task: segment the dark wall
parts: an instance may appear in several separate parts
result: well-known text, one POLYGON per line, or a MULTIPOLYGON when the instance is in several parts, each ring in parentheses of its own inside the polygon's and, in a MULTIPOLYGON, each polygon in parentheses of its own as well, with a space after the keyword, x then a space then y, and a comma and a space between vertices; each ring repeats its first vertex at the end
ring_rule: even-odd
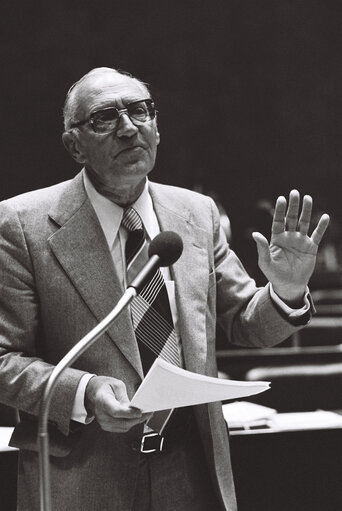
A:
POLYGON ((255 204, 261 199, 274 200, 278 194, 285 194, 294 186, 304 193, 313 193, 318 211, 323 209, 333 214, 337 232, 342 221, 342 203, 340 199, 342 84, 342 3, 338 0, 187 0, 119 2, 111 1, 60 0, 56 2, 30 1, 1 8, 2 115, 0 199, 31 189, 48 185, 74 175, 77 169, 60 142, 62 127, 61 111, 67 88, 90 68, 105 65, 126 69, 151 84, 159 112, 159 126, 162 137, 156 170, 152 174, 153 179, 191 188, 195 186, 217 194, 231 218, 235 245, 244 261, 255 256, 254 246, 248 237, 249 229, 258 227, 260 216, 255 204))

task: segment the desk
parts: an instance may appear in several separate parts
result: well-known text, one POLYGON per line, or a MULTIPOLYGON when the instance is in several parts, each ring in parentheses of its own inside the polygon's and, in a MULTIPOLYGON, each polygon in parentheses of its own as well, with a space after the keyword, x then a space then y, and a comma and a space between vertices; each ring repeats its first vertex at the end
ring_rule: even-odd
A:
MULTIPOLYGON (((274 432, 269 429, 244 432, 230 432, 230 441, 233 467, 239 511, 340 511, 342 504, 342 429, 305 430, 286 432, 274 432)), ((3 511, 16 511, 16 479, 18 456, 18 451, 7 446, 11 428, 0 428, 0 474, 1 480, 0 501, 3 511)))
POLYGON ((16 511, 17 472, 18 454, 18 450, 8 446, 8 443, 12 433, 13 429, 12 427, 0 427, 0 478, 1 482, 0 489, 0 508, 4 511, 16 511))
POLYGON ((342 509, 342 429, 309 429, 301 428, 300 430, 284 432, 273 432, 271 429, 239 432, 230 432, 230 440, 233 468, 239 511, 338 511, 342 509))

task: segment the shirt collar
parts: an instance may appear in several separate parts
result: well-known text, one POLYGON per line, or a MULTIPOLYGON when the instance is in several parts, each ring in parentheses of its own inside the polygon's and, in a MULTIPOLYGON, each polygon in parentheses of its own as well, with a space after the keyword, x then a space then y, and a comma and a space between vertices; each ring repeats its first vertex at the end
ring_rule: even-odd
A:
MULTIPOLYGON (((111 248, 118 233, 121 223, 124 209, 99 193, 95 188, 87 175, 86 171, 83 172, 85 190, 91 203, 95 210, 109 246, 111 248)), ((149 239, 153 239, 159 231, 157 220, 153 208, 152 200, 148 191, 148 180, 146 177, 146 182, 143 191, 136 201, 131 206, 137 211, 140 216, 149 239)))

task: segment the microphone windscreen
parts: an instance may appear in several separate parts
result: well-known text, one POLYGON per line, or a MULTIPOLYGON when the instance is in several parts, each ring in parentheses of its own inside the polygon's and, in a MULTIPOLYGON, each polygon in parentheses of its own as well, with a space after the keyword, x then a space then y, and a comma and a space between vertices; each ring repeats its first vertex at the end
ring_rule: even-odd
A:
POLYGON ((183 250, 183 243, 181 237, 176 233, 172 231, 164 231, 159 234, 152 240, 150 244, 148 254, 150 258, 154 255, 159 256, 160 260, 160 266, 169 266, 178 260, 183 250))

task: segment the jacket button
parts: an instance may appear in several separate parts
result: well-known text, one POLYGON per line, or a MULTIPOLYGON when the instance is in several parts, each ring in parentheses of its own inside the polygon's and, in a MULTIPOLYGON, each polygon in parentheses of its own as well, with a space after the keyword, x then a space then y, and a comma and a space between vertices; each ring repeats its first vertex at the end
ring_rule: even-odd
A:
POLYGON ((132 451, 136 452, 139 451, 140 451, 140 442, 137 440, 136 440, 131 443, 131 447, 132 451))

